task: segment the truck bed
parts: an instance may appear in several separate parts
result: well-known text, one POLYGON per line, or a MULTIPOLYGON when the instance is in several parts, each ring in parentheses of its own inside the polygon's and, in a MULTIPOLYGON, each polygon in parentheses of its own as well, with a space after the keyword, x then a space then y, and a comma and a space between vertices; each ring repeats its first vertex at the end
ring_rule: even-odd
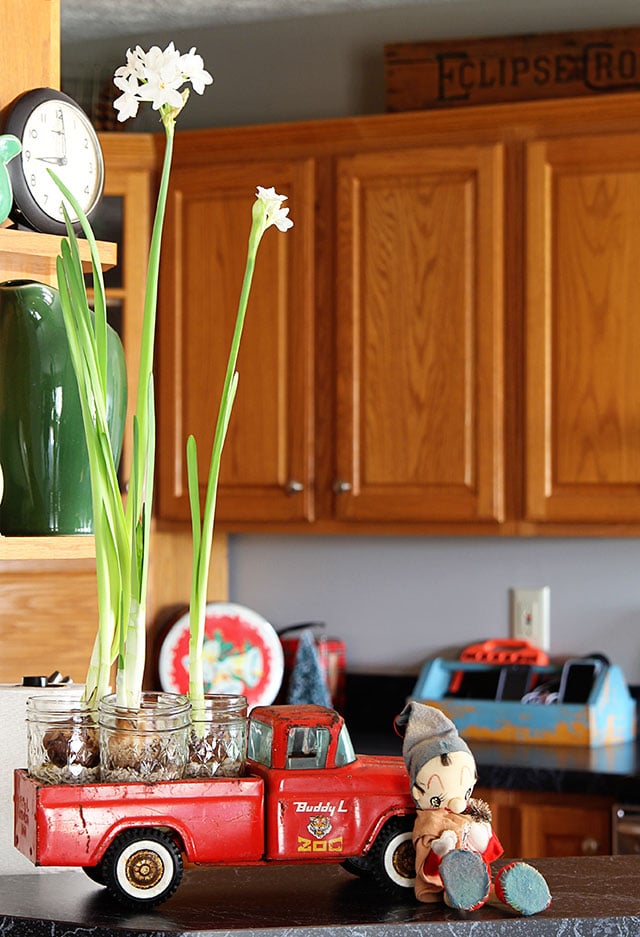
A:
POLYGON ((26 771, 20 769, 15 772, 15 846, 35 864, 45 866, 93 866, 98 864, 110 844, 120 831, 136 826, 166 827, 174 832, 180 841, 188 861, 202 863, 228 862, 232 853, 235 864, 258 861, 264 852, 264 786, 260 777, 198 779, 142 784, 45 785, 29 777, 26 771))

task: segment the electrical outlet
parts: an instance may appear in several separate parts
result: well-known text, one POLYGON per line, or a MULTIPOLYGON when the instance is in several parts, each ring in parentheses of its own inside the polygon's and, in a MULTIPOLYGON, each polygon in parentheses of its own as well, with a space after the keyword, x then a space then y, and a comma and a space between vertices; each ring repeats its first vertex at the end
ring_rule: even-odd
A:
POLYGON ((548 652, 550 645, 550 587, 543 587, 534 589, 514 588, 510 590, 511 596, 511 636, 516 639, 526 640, 535 646, 548 652))

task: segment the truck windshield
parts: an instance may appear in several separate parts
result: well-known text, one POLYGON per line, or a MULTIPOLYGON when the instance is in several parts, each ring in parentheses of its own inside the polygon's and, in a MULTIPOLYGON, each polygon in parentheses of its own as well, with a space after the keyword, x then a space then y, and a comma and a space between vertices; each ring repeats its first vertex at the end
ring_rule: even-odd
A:
POLYGON ((355 760, 355 754, 350 736, 347 727, 343 725, 338 738, 338 743, 336 755, 336 767, 349 764, 355 760))
POLYGON ((325 728, 312 726, 296 726, 291 729, 288 736, 287 757, 287 768, 305 769, 324 768, 326 764, 327 755, 330 738, 329 730, 325 728))
POLYGON ((249 758, 267 767, 271 767, 271 760, 273 729, 270 725, 251 719, 249 722, 249 732, 247 744, 247 754, 249 758))

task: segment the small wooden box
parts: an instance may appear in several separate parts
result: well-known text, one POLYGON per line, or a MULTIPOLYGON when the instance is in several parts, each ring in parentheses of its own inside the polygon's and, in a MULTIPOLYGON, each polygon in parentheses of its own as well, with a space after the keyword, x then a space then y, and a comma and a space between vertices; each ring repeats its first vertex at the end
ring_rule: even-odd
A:
POLYGON ((385 80, 385 105, 387 111, 401 111, 446 108, 470 105, 582 96, 625 91, 637 91, 640 87, 640 27, 458 40, 386 44, 384 52, 385 80))
MULTIPOLYGON (((479 740, 497 742, 594 747, 631 741, 636 735, 636 704, 629 691, 620 668, 612 665, 603 668, 596 677, 587 704, 534 704, 486 699, 464 699, 446 696, 455 673, 470 671, 486 672, 496 670, 496 666, 435 658, 424 664, 411 698, 440 709, 454 722, 461 736, 468 741, 479 740)), ((549 675, 555 668, 533 667, 542 675, 549 675)))

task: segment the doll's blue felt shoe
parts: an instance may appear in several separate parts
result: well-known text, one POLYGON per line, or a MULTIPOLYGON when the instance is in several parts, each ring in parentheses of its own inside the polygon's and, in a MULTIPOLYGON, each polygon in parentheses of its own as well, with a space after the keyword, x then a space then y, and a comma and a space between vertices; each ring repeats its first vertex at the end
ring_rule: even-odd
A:
POLYGON ((551 904, 551 895, 545 879, 536 869, 524 862, 516 862, 503 867, 495 878, 495 894, 499 900, 523 916, 529 916, 545 910, 551 904))
POLYGON ((489 895, 491 885, 491 881, 487 867, 481 856, 468 850, 456 849, 443 856, 439 869, 444 887, 444 899, 446 904, 455 909, 472 911, 484 905, 489 895))

